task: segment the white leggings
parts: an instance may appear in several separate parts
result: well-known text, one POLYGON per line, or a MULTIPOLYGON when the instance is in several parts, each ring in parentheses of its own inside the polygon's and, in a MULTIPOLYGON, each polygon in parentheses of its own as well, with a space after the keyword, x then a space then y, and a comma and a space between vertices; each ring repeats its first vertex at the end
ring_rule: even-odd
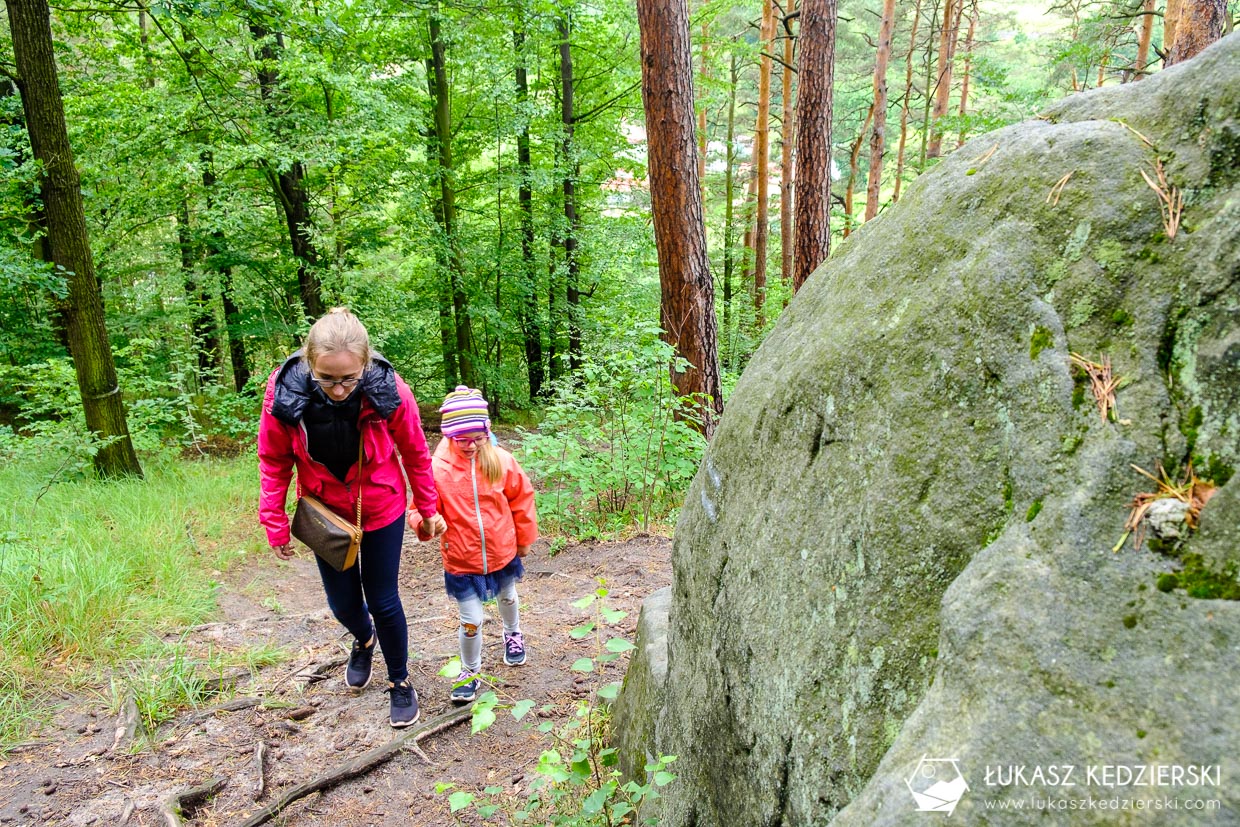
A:
MULTIPOLYGON (((481 668, 482 639, 479 633, 485 619, 483 601, 475 595, 463 600, 458 599, 460 618, 460 626, 458 633, 461 661, 464 670, 473 673, 479 672, 481 668)), ((513 579, 499 591, 497 602, 505 633, 513 634, 520 631, 519 614, 519 602, 516 588, 517 580, 513 579)))

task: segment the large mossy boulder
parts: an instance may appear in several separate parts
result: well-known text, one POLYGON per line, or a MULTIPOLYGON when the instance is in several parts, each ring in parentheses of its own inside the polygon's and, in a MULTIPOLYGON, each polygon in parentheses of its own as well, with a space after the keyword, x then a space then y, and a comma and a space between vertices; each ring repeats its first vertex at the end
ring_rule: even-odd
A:
POLYGON ((923 757, 953 759, 970 786, 954 813, 961 824, 1200 823, 1200 811, 1105 813, 991 812, 1000 799, 1064 794, 1050 783, 1001 785, 986 767, 1056 765, 1091 766, 1222 765, 1225 783, 1194 788, 1075 789, 1069 792, 1148 799, 1166 795, 1218 800, 1217 823, 1240 823, 1240 603, 1188 592, 1163 576, 1183 568, 1199 538, 1211 540, 1197 573, 1224 593, 1234 582, 1236 480, 1227 485, 1240 457, 1240 38, 1233 35, 1195 59, 1142 82, 1071 97, 1034 121, 977 137, 916 181, 904 199, 855 233, 800 291, 741 377, 687 499, 676 533, 666 681, 646 754, 676 754, 679 780, 664 792, 664 826, 927 824, 907 785, 923 757), (1133 495, 1155 488, 1134 466, 1180 479, 1191 460, 1197 475, 1224 487, 1213 501, 1229 510, 1221 520, 1204 508, 1201 536, 1117 547, 1133 495), (1122 376, 1114 412, 1104 419, 1073 352, 1122 376), (1185 203, 1173 238, 1154 188, 1160 172, 1185 203))

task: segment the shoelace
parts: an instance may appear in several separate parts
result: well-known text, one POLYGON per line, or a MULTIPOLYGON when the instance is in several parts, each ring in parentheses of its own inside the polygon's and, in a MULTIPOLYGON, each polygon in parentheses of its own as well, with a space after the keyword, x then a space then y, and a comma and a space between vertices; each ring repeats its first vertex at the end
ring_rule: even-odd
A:
POLYGON ((390 694, 393 703, 397 706, 408 706, 412 705, 412 686, 402 683, 389 687, 387 690, 390 694))
POLYGON ((524 651, 522 636, 520 632, 506 637, 505 642, 508 654, 518 654, 524 651))

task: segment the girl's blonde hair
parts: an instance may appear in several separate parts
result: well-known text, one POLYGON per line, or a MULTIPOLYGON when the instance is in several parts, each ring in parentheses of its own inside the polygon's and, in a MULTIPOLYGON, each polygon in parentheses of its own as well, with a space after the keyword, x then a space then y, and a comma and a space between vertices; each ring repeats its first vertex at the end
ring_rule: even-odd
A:
POLYGON ((344 352, 352 353, 362 361, 363 369, 370 366, 372 354, 368 333, 359 319, 346 308, 336 307, 331 309, 313 324, 307 336, 305 344, 305 360, 312 367, 322 355, 344 352))
MULTIPOLYGON (((483 477, 493 486, 499 485, 503 477, 503 467, 501 458, 498 450, 490 441, 490 433, 488 432, 486 441, 479 446, 476 454, 477 466, 483 477)), ((443 437, 448 440, 453 437, 443 437)), ((459 445, 454 447, 459 451, 459 445)))

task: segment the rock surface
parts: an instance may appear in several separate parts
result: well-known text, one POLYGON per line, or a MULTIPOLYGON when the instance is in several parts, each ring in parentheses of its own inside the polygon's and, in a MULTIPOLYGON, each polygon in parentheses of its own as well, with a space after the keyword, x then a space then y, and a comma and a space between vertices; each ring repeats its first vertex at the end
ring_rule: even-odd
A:
MULTIPOLYGON (((1178 569, 1178 559, 1119 541, 1130 499, 1153 485, 1130 466, 1181 474, 1191 458, 1199 475, 1226 484, 1240 459, 1240 35, 1233 35, 1195 59, 1141 82, 1071 97, 1035 120, 976 138, 916 181, 900 203, 860 229, 800 291, 739 382, 685 503, 676 533, 666 686, 650 735, 634 736, 647 753, 676 754, 679 780, 664 791, 664 826, 925 824, 912 792, 925 792, 933 770, 949 790, 958 772, 968 783, 954 812, 968 824, 1201 824, 1201 811, 1055 813, 1033 809, 1037 799, 1215 800, 1211 823, 1239 823, 1240 603, 1155 589, 1158 575, 1178 569), (1087 767, 1154 765, 1221 767, 1222 781, 1170 788, 1086 784, 1087 767), (1112 417, 1103 418, 1070 354, 1110 363, 1123 380, 1112 417), (1159 166, 1186 204, 1173 240, 1143 171, 1156 180, 1159 166), (1073 789, 1050 783, 1046 769, 1076 766, 1073 789), (993 771, 1015 765, 1044 770, 1033 782, 993 771), (994 810, 1020 798, 1027 810, 994 810)), ((1185 547, 1218 564, 1236 558, 1236 482, 1217 493, 1185 547)), ((643 699, 658 698, 639 656, 632 668, 643 699)), ((621 733, 636 719, 621 707, 616 721, 621 733)))

